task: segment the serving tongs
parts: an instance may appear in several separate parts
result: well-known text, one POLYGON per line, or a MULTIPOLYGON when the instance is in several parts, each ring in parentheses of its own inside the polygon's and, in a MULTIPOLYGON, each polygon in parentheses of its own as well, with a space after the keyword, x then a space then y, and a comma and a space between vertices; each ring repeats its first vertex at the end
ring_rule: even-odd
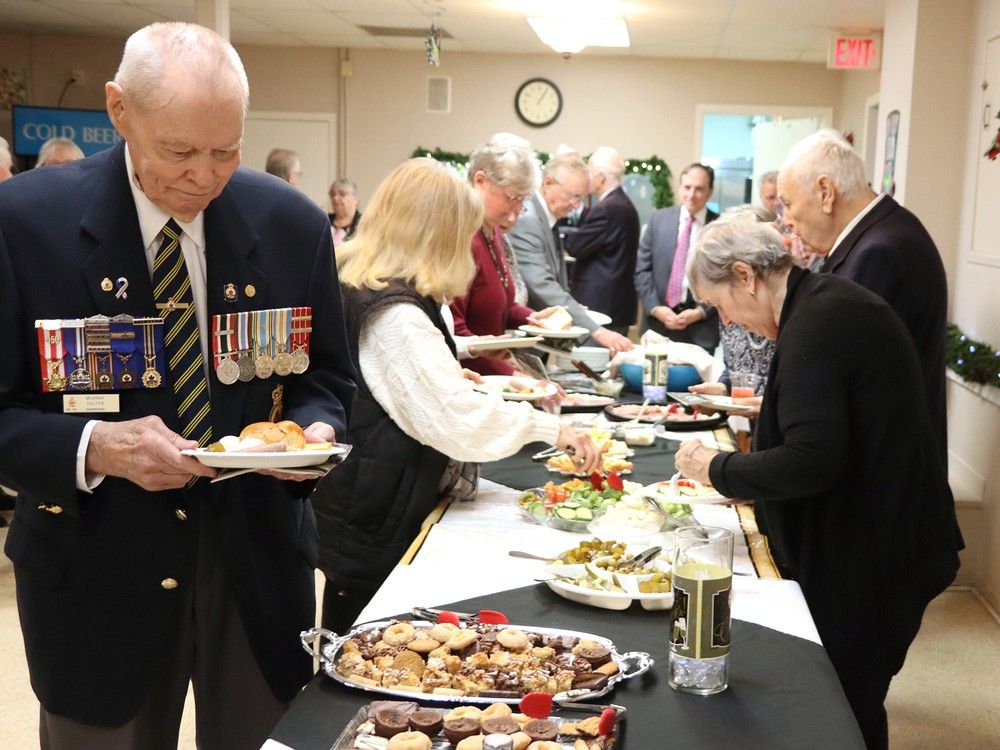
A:
POLYGON ((537 462, 544 461, 550 458, 563 454, 563 450, 555 446, 552 446, 533 455, 532 454, 531 460, 537 462))
POLYGON ((481 610, 475 613, 467 613, 428 607, 418 607, 412 608, 411 613, 417 617, 432 622, 447 622, 455 619, 465 622, 478 622, 486 624, 509 624, 508 618, 501 612, 493 610, 481 610))

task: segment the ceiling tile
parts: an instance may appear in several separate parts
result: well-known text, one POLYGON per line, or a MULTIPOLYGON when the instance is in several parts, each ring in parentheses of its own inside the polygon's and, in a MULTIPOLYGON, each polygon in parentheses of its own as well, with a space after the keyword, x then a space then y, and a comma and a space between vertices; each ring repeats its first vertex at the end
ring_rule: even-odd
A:
POLYGON ((115 28, 126 28, 133 31, 155 22, 164 20, 162 16, 156 14, 145 8, 106 3, 79 3, 73 9, 73 14, 104 25, 115 28))
POLYGON ((300 32, 357 35, 359 30, 353 25, 338 19, 333 13, 317 10, 300 11, 271 8, 267 9, 247 8, 241 11, 242 15, 289 34, 300 32))

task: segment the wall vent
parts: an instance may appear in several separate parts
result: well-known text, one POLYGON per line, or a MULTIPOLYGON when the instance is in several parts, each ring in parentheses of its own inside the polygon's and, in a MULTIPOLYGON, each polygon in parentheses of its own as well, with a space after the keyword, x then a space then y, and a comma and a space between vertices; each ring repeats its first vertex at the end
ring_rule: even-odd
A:
POLYGON ((451 77, 428 76, 427 81, 427 111, 435 113, 450 113, 451 105, 451 77))

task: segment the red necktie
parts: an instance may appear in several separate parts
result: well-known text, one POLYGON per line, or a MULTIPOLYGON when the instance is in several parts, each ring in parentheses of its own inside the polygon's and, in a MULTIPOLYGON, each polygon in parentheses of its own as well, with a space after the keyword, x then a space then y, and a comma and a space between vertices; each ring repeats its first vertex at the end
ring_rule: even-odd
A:
POLYGON ((693 215, 689 214, 677 242, 670 275, 667 286, 666 299, 667 306, 673 308, 682 301, 682 288, 685 275, 686 261, 690 243, 693 220, 693 215))

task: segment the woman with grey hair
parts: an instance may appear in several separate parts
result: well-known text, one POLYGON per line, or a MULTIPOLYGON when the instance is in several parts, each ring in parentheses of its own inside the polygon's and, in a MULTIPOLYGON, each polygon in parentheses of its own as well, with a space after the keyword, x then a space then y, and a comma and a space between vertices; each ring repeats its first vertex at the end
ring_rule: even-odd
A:
POLYGON ((958 532, 953 499, 940 461, 925 399, 920 365, 911 336, 893 310, 879 297, 848 280, 795 268, 776 228, 751 220, 733 220, 708 226, 688 260, 688 276, 699 298, 716 307, 723 322, 734 322, 777 342, 751 453, 720 453, 695 440, 684 442, 675 458, 677 468, 691 478, 710 483, 724 496, 754 499, 757 515, 783 576, 798 581, 869 748, 887 748, 887 723, 883 704, 892 676, 900 670, 928 602, 948 586, 958 569, 958 532))
POLYGON ((333 234, 333 239, 335 246, 352 239, 356 232, 361 218, 361 213, 358 209, 359 198, 357 185, 354 181, 343 176, 332 183, 329 190, 332 212, 329 216, 333 234))
MULTIPOLYGON (((462 337, 504 334, 506 329, 529 323, 536 324, 555 308, 537 312, 523 304, 527 295, 525 291, 521 301, 517 301, 517 286, 520 279, 512 253, 507 249, 504 234, 517 220, 525 200, 531 196, 539 183, 539 170, 535 153, 527 141, 511 133, 497 133, 471 154, 467 178, 484 204, 483 225, 472 237, 472 251, 476 264, 476 273, 466 295, 452 301, 450 307, 454 320, 455 336, 462 337)), ((512 365, 497 356, 471 358, 464 362, 468 368, 481 374, 511 375, 515 371, 512 365)), ((474 346, 468 353, 476 354, 474 346)))

